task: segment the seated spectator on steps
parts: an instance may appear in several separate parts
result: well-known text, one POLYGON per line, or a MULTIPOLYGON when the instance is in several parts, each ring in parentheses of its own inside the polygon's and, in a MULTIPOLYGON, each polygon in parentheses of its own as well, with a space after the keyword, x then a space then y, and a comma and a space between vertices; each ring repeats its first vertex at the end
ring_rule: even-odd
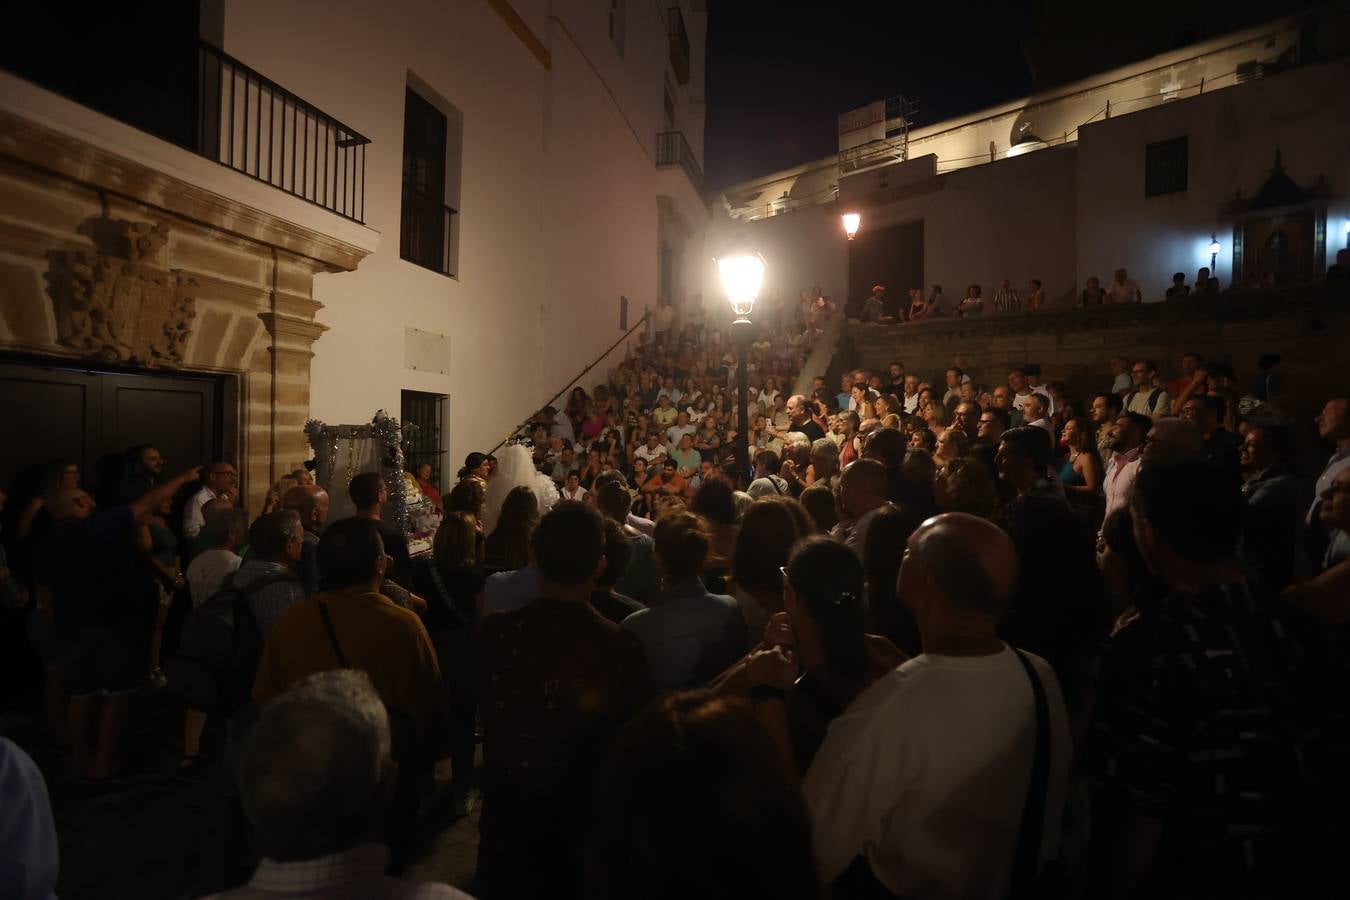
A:
POLYGON ((745 624, 736 601, 729 596, 707 592, 700 577, 710 549, 710 534, 702 519, 691 513, 677 512, 657 521, 654 537, 656 554, 666 575, 667 591, 646 609, 635 613, 623 621, 623 629, 636 637, 646 650, 646 657, 656 686, 662 691, 704 685, 740 658, 747 643, 745 624))
POLYGON ((390 724, 379 694, 364 671, 338 669, 311 674, 267 704, 247 739, 239 766, 239 783, 244 807, 263 858, 249 884, 219 896, 225 900, 250 900, 263 897, 330 897, 429 898, 469 898, 446 884, 404 882, 385 875, 391 852, 378 841, 384 819, 390 810, 398 778, 406 777, 392 757, 390 724))
POLYGON ((519 609, 485 617, 478 626, 478 662, 483 740, 483 793, 476 892, 483 898, 540 896, 579 897, 582 877, 578 865, 581 824, 587 820, 601 763, 616 734, 654 692, 641 644, 628 632, 610 623, 591 606, 596 580, 606 563, 603 518, 583 504, 561 501, 542 518, 532 537, 533 557, 543 583, 538 598, 519 609))

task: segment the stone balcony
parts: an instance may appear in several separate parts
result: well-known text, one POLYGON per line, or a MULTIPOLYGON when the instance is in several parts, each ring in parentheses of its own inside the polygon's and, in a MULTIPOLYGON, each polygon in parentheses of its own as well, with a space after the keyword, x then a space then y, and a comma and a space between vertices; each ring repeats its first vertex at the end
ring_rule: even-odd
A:
POLYGON ((1174 378, 1181 355, 1194 351, 1208 359, 1229 360, 1237 371, 1239 392, 1244 392, 1262 353, 1274 352, 1284 357, 1282 371, 1295 418, 1309 421, 1328 392, 1346 390, 1350 344, 1350 292, 1309 287, 1245 293, 1229 292, 1210 297, 1156 303, 985 315, 976 318, 927 320, 916 323, 884 325, 848 323, 827 376, 832 386, 850 366, 882 370, 895 359, 912 371, 934 379, 950 365, 959 364, 981 385, 1001 383, 1009 366, 1030 362, 1040 363, 1047 379, 1063 379, 1074 397, 1086 397, 1110 384, 1108 360, 1116 355, 1155 360, 1164 378, 1174 378))

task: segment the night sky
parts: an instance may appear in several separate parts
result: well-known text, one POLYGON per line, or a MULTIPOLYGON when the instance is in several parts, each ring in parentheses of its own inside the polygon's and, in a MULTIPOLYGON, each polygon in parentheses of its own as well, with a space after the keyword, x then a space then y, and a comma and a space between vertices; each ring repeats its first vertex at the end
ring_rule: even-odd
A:
POLYGON ((800 11, 805 5, 759 0, 721 0, 708 5, 706 166, 709 186, 716 189, 837 152, 837 115, 898 93, 920 104, 912 124, 920 127, 1030 93, 1032 82, 1019 42, 1034 31, 1033 0, 1009 0, 997 5, 899 0, 852 4, 818 3, 814 14, 800 11))

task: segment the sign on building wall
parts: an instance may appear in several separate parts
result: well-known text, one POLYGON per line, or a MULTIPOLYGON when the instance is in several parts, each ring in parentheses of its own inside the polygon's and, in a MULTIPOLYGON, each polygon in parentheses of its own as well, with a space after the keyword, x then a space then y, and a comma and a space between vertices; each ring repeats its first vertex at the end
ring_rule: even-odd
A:
POLYGON ((863 145, 876 140, 884 140, 886 135, 885 101, 879 100, 868 105, 839 115, 839 150, 842 151, 863 145))
POLYGON ((443 374, 448 374, 450 370, 450 337, 411 327, 405 327, 404 353, 406 369, 443 374))

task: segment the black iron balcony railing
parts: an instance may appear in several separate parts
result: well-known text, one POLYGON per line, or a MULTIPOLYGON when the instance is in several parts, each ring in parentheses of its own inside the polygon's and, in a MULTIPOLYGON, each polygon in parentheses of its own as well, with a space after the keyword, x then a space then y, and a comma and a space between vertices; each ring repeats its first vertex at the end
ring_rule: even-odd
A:
POLYGON ((455 244, 453 236, 457 211, 440 200, 419 190, 405 181, 403 186, 401 207, 400 250, 401 258, 448 276, 456 275, 455 244))
POLYGON ((656 164, 658 168, 681 166, 685 171, 696 191, 701 195, 703 191, 703 174, 699 164, 682 132, 678 131, 657 133, 657 153, 656 164))
POLYGON ((690 78, 690 41, 681 10, 678 6, 667 9, 670 62, 678 80, 681 85, 687 84, 690 78))
POLYGON ((209 43, 199 43, 197 152, 228 167, 357 222, 364 222, 365 154, 370 140, 209 43))

